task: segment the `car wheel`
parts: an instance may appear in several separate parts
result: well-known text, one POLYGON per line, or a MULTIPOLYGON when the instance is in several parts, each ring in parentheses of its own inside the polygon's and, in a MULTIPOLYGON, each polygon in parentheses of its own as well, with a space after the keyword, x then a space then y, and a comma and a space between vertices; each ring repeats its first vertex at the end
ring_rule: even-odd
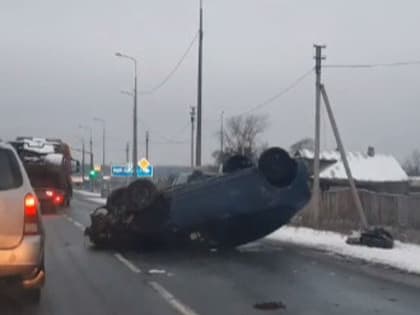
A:
POLYGON ((140 179, 135 181, 128 186, 128 196, 130 204, 130 209, 135 211, 144 209, 151 205, 155 201, 157 194, 157 189, 155 185, 151 181, 144 179, 140 179))
POLYGON ((35 289, 28 289, 23 292, 25 302, 32 305, 37 305, 40 303, 41 297, 41 288, 37 288, 35 289))
POLYGON ((296 175, 297 171, 297 163, 291 158, 287 152, 279 148, 273 147, 263 152, 259 159, 258 163, 258 167, 260 171, 265 177, 270 184, 279 187, 284 187, 290 185, 296 175))

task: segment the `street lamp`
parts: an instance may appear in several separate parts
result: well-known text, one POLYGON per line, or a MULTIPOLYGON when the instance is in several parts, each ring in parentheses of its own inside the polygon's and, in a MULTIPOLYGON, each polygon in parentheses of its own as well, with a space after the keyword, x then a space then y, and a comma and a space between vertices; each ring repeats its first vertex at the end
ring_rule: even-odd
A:
POLYGON ((79 124, 79 128, 89 131, 90 135, 89 146, 90 144, 90 169, 92 170, 94 167, 93 148, 93 143, 92 128, 90 126, 79 124))
POLYGON ((134 65, 134 91, 133 96, 134 100, 133 119, 133 157, 132 155, 133 163, 133 178, 135 179, 137 176, 137 163, 138 159, 137 152, 137 93, 137 60, 133 57, 118 52, 114 54, 116 55, 115 56, 122 58, 128 59, 132 61, 134 65))
POLYGON ((105 120, 100 118, 94 117, 93 120, 102 124, 103 129, 102 132, 102 168, 104 171, 106 161, 105 157, 106 153, 105 154, 106 146, 106 122, 105 120))

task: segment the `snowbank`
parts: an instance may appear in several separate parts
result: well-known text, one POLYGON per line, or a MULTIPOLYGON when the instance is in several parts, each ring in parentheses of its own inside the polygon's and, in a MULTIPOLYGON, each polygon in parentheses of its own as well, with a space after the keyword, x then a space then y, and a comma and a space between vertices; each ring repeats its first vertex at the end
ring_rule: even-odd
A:
POLYGON ((90 192, 82 190, 74 190, 74 192, 85 197, 85 199, 98 204, 102 205, 106 203, 106 198, 101 198, 101 195, 98 193, 90 192))
POLYGON ((346 236, 338 233, 326 231, 319 231, 308 228, 285 226, 266 237, 267 239, 280 241, 318 249, 346 256, 360 259, 374 263, 390 266, 408 272, 420 274, 420 245, 408 244, 395 241, 395 247, 392 249, 382 249, 351 245, 345 244, 346 236))

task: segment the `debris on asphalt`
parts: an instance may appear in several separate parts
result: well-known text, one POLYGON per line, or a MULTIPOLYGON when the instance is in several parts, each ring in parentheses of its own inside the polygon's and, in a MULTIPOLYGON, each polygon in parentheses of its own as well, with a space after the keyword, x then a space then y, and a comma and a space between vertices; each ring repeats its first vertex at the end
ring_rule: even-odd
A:
POLYGON ((279 148, 270 148, 261 155, 256 166, 244 157, 235 156, 226 161, 225 173, 212 175, 196 172, 191 181, 159 190, 150 179, 138 179, 127 186, 116 189, 109 195, 104 206, 93 211, 90 216, 92 224, 84 231, 94 245, 100 248, 133 248, 144 249, 160 247, 178 248, 185 247, 212 249, 235 247, 261 238, 273 232, 290 221, 293 216, 306 205, 310 198, 310 191, 307 184, 308 174, 304 164, 291 158, 287 152, 279 148))
POLYGON ((380 227, 374 227, 367 230, 361 232, 357 232, 347 238, 346 243, 352 245, 360 245, 370 247, 374 247, 388 249, 392 249, 394 246, 394 240, 392 234, 385 229, 380 227))
POLYGON ((266 311, 269 311, 281 309, 286 309, 286 305, 281 302, 264 302, 260 303, 256 303, 254 306, 255 309, 266 311))

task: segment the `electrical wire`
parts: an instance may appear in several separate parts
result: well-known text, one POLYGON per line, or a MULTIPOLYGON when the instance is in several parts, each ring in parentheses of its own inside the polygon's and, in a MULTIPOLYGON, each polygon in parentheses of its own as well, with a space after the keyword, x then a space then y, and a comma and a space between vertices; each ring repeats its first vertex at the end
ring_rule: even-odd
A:
POLYGON ((336 64, 324 65, 321 67, 326 68, 367 68, 388 67, 396 67, 403 66, 416 65, 420 65, 420 60, 415 60, 413 61, 407 61, 388 63, 367 64, 336 64))
POLYGON ((300 76, 285 88, 283 89, 279 92, 262 102, 258 104, 253 106, 249 109, 237 115, 239 115, 239 116, 247 114, 256 110, 258 110, 267 105, 268 105, 283 96, 288 92, 297 86, 307 77, 313 72, 314 68, 315 67, 311 67, 311 69, 300 76))
MULTIPOLYGON (((189 142, 191 140, 185 139, 187 140, 180 140, 169 137, 161 133, 147 125, 144 121, 140 120, 140 123, 145 126, 147 130, 148 130, 153 134, 151 135, 156 135, 164 141, 158 142, 153 141, 153 143, 158 144, 156 143, 163 144, 184 144, 189 142)), ((179 134, 187 129, 189 125, 189 123, 188 123, 173 134, 174 136, 179 134)))
POLYGON ((198 37, 198 31, 188 46, 185 52, 179 60, 175 65, 174 67, 162 81, 150 90, 141 91, 140 94, 145 95, 149 95, 154 93, 165 85, 172 77, 177 71, 180 67, 190 52, 194 44, 198 37))

